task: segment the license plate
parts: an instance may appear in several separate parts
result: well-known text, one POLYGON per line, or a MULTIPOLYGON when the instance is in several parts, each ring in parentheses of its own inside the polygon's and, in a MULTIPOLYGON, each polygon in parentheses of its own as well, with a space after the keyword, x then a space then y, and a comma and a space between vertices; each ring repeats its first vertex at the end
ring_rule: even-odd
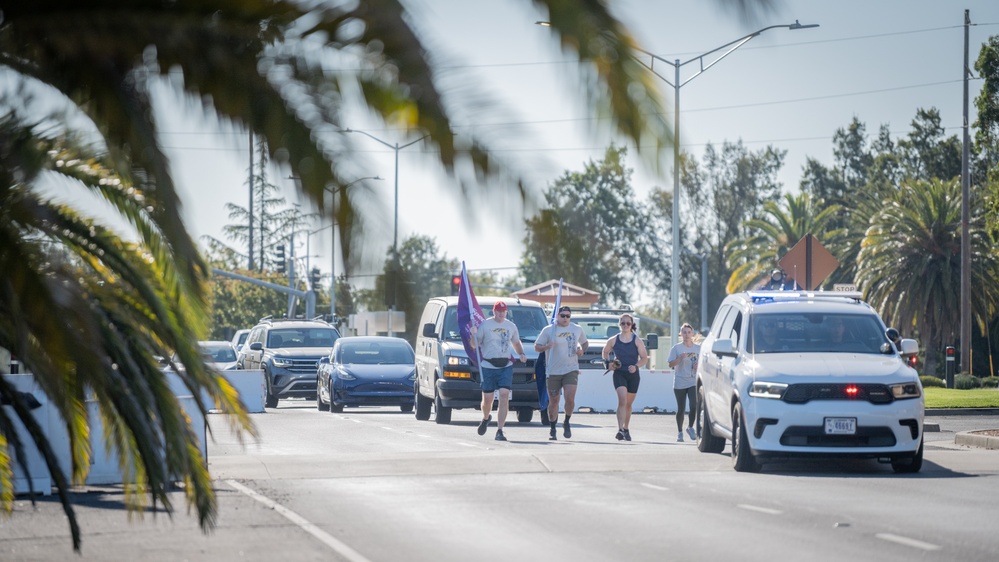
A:
POLYGON ((828 435, 852 435, 856 433, 856 418, 825 418, 825 433, 828 435))

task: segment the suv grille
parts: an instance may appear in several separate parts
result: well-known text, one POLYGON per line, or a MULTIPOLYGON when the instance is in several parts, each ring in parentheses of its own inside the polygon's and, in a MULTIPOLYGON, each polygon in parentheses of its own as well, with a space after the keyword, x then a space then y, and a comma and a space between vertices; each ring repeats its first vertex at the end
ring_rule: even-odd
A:
POLYGON ((298 374, 313 374, 317 373, 317 364, 321 356, 304 358, 300 357, 292 358, 282 358, 282 361, 291 362, 291 366, 284 368, 288 371, 298 374))
POLYGON ((869 402, 873 404, 890 404, 894 399, 887 385, 879 384, 820 383, 799 383, 789 385, 783 396, 783 401, 795 404, 803 404, 813 400, 860 400, 869 402), (848 392, 848 388, 857 390, 854 392, 848 392))

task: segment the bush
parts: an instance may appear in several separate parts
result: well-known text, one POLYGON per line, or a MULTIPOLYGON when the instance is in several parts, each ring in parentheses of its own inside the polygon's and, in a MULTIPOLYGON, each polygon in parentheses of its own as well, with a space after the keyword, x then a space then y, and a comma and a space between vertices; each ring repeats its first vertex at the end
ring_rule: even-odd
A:
POLYGON ((979 388, 980 384, 978 379, 971 375, 964 373, 956 375, 954 379, 954 388, 961 390, 969 390, 979 388))
POLYGON ((979 379, 979 383, 982 388, 991 389, 995 389, 999 388, 999 377, 992 376, 990 377, 984 377, 979 379))
POLYGON ((924 388, 929 387, 938 387, 942 388, 946 386, 945 381, 935 376, 924 375, 919 377, 921 383, 924 388))

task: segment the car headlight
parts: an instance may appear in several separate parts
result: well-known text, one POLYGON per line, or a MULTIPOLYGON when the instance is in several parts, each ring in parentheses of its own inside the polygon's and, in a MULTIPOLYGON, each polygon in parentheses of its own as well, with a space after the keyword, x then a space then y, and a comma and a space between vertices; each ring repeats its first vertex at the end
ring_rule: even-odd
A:
POLYGON ((919 398, 921 395, 920 385, 915 382, 910 382, 908 383, 901 383, 890 385, 892 396, 897 400, 919 398))
POLYGON ((356 377, 351 374, 346 370, 342 368, 338 368, 336 371, 337 377, 342 380, 356 380, 356 377))
POLYGON ((469 359, 467 357, 447 356, 447 365, 470 365, 469 359))
POLYGON ((274 357, 272 360, 272 364, 277 367, 289 367, 293 365, 292 360, 278 357, 274 357))
POLYGON ((414 369, 409 377, 409 380, 412 381, 416 381, 417 379, 417 374, 415 369, 414 369))
POLYGON ((783 383, 757 381, 752 383, 748 394, 753 397, 760 398, 781 399, 788 385, 783 383))

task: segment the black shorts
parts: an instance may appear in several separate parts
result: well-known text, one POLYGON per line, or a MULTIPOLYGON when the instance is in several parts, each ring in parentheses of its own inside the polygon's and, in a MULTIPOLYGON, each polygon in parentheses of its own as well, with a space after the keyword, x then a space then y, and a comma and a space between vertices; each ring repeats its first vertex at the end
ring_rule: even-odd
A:
POLYGON ((615 370, 613 374, 613 382, 615 388, 621 387, 625 387, 628 393, 636 394, 638 390, 640 381, 640 375, 638 370, 634 373, 630 373, 625 370, 615 370))

